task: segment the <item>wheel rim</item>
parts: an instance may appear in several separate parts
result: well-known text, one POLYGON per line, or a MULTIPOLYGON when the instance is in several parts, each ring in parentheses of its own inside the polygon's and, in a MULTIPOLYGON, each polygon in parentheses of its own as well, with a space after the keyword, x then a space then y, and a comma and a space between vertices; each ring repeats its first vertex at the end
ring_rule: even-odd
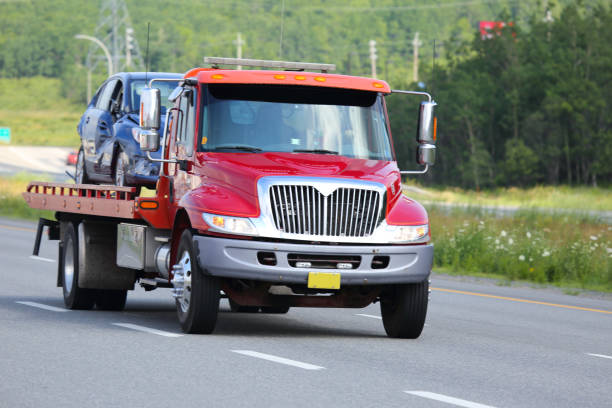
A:
POLYGON ((76 167, 75 170, 75 180, 77 184, 82 184, 83 180, 84 168, 84 154, 82 150, 80 150, 78 154, 76 167))
POLYGON ((125 176, 123 160, 121 156, 119 156, 117 160, 117 162, 115 172, 115 185, 120 186, 124 186, 125 184, 125 176))
POLYGON ((174 265, 173 269, 174 275, 172 282, 174 288, 173 291, 173 295, 176 299, 181 311, 185 313, 189 310, 192 290, 192 280, 191 282, 192 273, 191 260, 189 252, 186 249, 182 254, 178 263, 174 265))
POLYGON ((72 240, 69 236, 65 243, 64 253, 63 278, 64 283, 64 287, 68 295, 69 295, 72 289, 73 282, 74 278, 74 253, 72 240))

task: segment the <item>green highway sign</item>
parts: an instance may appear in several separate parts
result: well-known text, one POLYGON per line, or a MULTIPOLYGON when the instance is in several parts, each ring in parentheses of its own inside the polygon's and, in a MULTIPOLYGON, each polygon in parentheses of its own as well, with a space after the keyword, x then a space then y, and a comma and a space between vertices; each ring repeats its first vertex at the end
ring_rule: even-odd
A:
POLYGON ((0 142, 9 143, 10 143, 10 128, 6 127, 0 127, 0 142))

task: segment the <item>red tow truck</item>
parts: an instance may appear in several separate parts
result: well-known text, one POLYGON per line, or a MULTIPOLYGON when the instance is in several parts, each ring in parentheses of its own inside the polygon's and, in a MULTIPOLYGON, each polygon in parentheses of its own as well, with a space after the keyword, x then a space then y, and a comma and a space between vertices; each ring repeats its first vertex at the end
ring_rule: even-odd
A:
POLYGON ((427 213, 420 204, 401 194, 402 173, 424 173, 435 160, 435 103, 427 93, 391 90, 387 83, 377 79, 330 74, 335 65, 221 58, 204 58, 211 67, 189 70, 170 97, 174 107, 166 112, 166 129, 160 129, 160 94, 153 78, 141 96, 141 150, 148 152, 162 150, 162 168, 154 197, 135 196, 136 187, 32 182, 23 195, 30 207, 55 211, 55 220, 40 219, 34 250, 37 254, 44 226, 48 227, 49 238, 59 240, 57 285, 62 288, 66 308, 120 310, 125 306, 127 292, 138 282, 144 289, 171 288, 182 330, 187 333, 213 333, 221 297, 227 297, 233 312, 285 313, 292 307, 341 307, 362 308, 379 301, 384 328, 390 337, 417 338, 422 332, 426 316, 433 251, 427 213), (384 98, 393 92, 414 95, 427 99, 420 103, 417 136, 417 161, 423 170, 401 172, 397 166, 384 98), (258 69, 239 70, 218 68, 233 65, 258 69))

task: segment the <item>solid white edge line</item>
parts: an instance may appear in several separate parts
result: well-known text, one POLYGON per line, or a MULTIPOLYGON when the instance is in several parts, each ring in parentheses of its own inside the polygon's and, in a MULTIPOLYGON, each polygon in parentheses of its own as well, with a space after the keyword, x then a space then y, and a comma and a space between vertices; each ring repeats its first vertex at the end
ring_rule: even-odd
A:
POLYGON ((323 367, 302 362, 284 358, 276 356, 249 350, 231 350, 232 352, 248 356, 262 359, 278 363, 300 368, 308 370, 321 370, 325 368, 323 367))
POLYGON ((365 314, 357 313, 356 316, 360 316, 370 318, 382 320, 382 317, 380 316, 365 314))
POLYGON ((604 358, 608 359, 612 359, 612 356, 605 355, 592 353, 585 353, 590 356, 604 358))
POLYGON ((51 306, 35 302, 25 301, 16 301, 16 303, 17 303, 28 306, 46 310, 56 312, 66 312, 70 311, 68 309, 51 306))
POLYGON ((57 262, 53 259, 41 257, 40 256, 30 255, 29 258, 35 260, 43 261, 48 262, 54 263, 57 262))
POLYGON ((162 336, 166 337, 175 338, 184 336, 181 334, 169 332, 137 325, 132 324, 128 323, 112 323, 113 325, 118 326, 125 328, 134 330, 162 336))
POLYGON ((438 401, 454 405, 467 408, 494 408, 494 407, 465 400, 444 395, 431 392, 423 391, 404 391, 405 393, 410 394, 421 397, 438 401))

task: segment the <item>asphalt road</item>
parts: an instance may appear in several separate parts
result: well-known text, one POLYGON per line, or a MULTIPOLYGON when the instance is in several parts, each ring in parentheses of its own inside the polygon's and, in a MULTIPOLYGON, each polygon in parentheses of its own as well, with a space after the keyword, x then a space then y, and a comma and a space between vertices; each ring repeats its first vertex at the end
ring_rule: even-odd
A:
POLYGON ((39 258, 30 258, 34 235, 33 224, 0 219, 0 407, 197 407, 345 407, 612 407, 612 300, 568 296, 549 290, 506 287, 483 283, 465 282, 434 276, 427 326, 419 340, 396 340, 385 337, 377 304, 364 309, 293 309, 286 315, 255 315, 230 313, 224 300, 214 335, 182 335, 176 320, 173 301, 167 288, 145 293, 139 289, 129 294, 125 312, 64 311, 60 288, 55 288, 56 242, 45 241, 39 258))

